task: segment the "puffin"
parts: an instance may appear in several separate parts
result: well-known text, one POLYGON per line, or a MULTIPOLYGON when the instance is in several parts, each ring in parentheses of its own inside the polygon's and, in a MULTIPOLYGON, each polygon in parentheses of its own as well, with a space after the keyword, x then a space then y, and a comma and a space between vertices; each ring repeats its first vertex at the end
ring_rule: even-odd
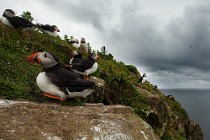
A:
POLYGON ((73 72, 65 69, 61 67, 60 62, 58 57, 52 53, 48 51, 43 51, 45 52, 37 52, 32 54, 28 56, 28 61, 32 63, 37 63, 42 66, 43 70, 39 73, 36 79, 36 82, 40 90, 43 91, 45 96, 63 101, 64 101, 69 98, 77 97, 81 97, 85 98, 92 93, 97 86, 95 82, 83 79, 73 72))
POLYGON ((43 25, 44 24, 37 24, 38 28, 43 32, 53 36, 57 36, 58 34, 56 33, 60 32, 59 28, 55 25, 51 25, 47 24, 43 25))
POLYGON ((73 43, 79 44, 79 40, 78 39, 74 39, 69 41, 70 44, 75 44, 73 43))
POLYGON ((11 9, 6 9, 3 14, 1 20, 3 24, 9 27, 13 27, 13 26, 7 18, 8 17, 12 18, 16 16, 16 13, 11 9))
POLYGON ((9 27, 11 27, 17 29, 23 29, 23 31, 29 31, 35 28, 38 25, 36 25, 29 21, 24 19, 24 18, 16 16, 15 12, 11 9, 6 9, 3 14, 2 16, 2 20, 1 18, 3 24, 9 27))
POLYGON ((90 53, 87 58, 81 58, 75 62, 76 61, 71 61, 73 62, 69 61, 71 62, 70 66, 73 72, 77 73, 78 74, 82 75, 85 80, 89 79, 89 77, 87 77, 91 74, 92 74, 97 71, 98 67, 98 63, 96 62, 100 59, 99 56, 95 53, 90 53))
MULTIPOLYGON (((89 53, 88 52, 88 47, 86 43, 84 38, 81 38, 80 45, 77 49, 78 50, 73 51, 73 57, 71 58, 69 64, 70 62, 70 65, 77 63, 81 62, 80 61, 85 59, 84 57, 83 59, 83 54, 89 53)), ((75 41, 75 43, 79 43, 77 39, 75 39, 74 43, 75 41)))
POLYGON ((78 49, 83 53, 88 53, 88 44, 86 43, 85 38, 82 37, 80 41, 80 44, 78 49))
POLYGON ((141 76, 137 83, 142 83, 144 77, 146 77, 146 73, 144 73, 143 76, 141 76))

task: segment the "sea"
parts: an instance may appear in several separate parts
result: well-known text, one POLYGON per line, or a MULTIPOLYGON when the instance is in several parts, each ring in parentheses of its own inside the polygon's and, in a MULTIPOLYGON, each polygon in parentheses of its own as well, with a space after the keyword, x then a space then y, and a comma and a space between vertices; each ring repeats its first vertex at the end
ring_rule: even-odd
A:
POLYGON ((166 95, 173 95, 176 100, 177 101, 178 101, 187 112, 190 119, 201 126, 202 131, 204 134, 204 140, 210 140, 210 89, 161 89, 162 92, 166 95))

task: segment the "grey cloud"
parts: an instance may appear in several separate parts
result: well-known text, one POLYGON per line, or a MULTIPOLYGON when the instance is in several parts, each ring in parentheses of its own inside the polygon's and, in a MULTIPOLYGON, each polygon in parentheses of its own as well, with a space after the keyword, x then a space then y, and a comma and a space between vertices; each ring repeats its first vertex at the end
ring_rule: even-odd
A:
MULTIPOLYGON (((117 8, 112 6, 117 4, 117 3, 111 0, 103 1, 94 1, 90 0, 80 1, 75 0, 71 1, 64 1, 50 0, 48 1, 43 1, 50 7, 55 7, 60 11, 63 16, 66 16, 66 18, 72 17, 73 20, 76 20, 76 22, 84 24, 90 24, 95 28, 98 30, 105 30, 106 28, 104 25, 104 23, 109 22, 109 20, 114 12, 115 8, 117 8)), ((119 4, 123 2, 124 1, 120 2, 119 3, 119 4)))
POLYGON ((114 49, 110 47, 118 56, 122 55, 121 59, 134 64, 138 67, 144 67, 148 72, 155 73, 158 71, 165 71, 166 73, 159 74, 164 77, 164 74, 171 73, 182 79, 182 78, 187 80, 191 79, 192 80, 202 80, 207 82, 210 81, 209 75, 210 69, 210 38, 209 40, 210 32, 210 17, 209 19, 210 11, 210 7, 205 5, 200 5, 193 7, 187 7, 184 12, 182 16, 171 19, 171 20, 163 31, 160 30, 160 26, 158 25, 155 17, 148 15, 135 14, 133 15, 125 10, 122 9, 123 12, 120 17, 122 21, 118 27, 107 35, 108 36, 107 41, 111 40, 114 49))
POLYGON ((170 37, 172 38, 167 41, 171 42, 172 40, 173 44, 172 46, 177 48, 178 49, 173 51, 175 51, 173 56, 177 56, 178 61, 177 66, 182 65, 180 66, 184 65, 190 67, 195 68, 202 71, 210 71, 210 61, 206 61, 210 59, 210 39, 209 41, 210 32, 209 28, 210 22, 210 18, 208 18, 210 13, 209 7, 203 6, 198 6, 196 7, 188 7, 185 11, 183 17, 178 18, 171 21, 168 26, 167 29, 170 37), (179 52, 181 54, 179 54, 175 52, 179 52), (177 44, 181 46, 176 46, 177 44))
POLYGON ((145 65, 151 69, 151 70, 166 69, 173 71, 180 68, 189 67, 199 70, 204 71, 210 71, 210 61, 208 61, 210 57, 210 42, 209 38, 210 34, 209 26, 210 22, 207 16, 210 15, 210 10, 198 10, 204 8, 201 6, 199 7, 192 8, 187 8, 183 16, 172 20, 168 25, 166 29, 167 33, 163 35, 159 33, 159 28, 155 25, 154 18, 152 21, 151 17, 142 17, 131 19, 122 26, 124 29, 115 40, 125 40, 124 43, 125 45, 121 47, 121 48, 131 52, 134 62, 139 63, 145 65), (127 41, 133 41, 131 42, 125 42, 127 41))

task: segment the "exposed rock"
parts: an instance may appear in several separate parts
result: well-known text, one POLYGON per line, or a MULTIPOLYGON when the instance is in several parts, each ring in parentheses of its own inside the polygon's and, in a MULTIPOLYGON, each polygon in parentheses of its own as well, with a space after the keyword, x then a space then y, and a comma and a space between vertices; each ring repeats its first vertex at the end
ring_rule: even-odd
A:
POLYGON ((90 75, 89 80, 95 82, 98 87, 104 87, 105 85, 105 81, 102 79, 95 77, 91 76, 90 75))
POLYGON ((203 140, 203 133, 202 133, 200 125, 195 123, 196 122, 191 121, 187 114, 187 113, 175 99, 173 96, 163 96, 165 95, 158 91, 152 92, 150 92, 141 88, 137 87, 137 89, 143 96, 147 98, 150 108, 147 114, 146 120, 148 124, 150 124, 154 131, 160 138, 166 137, 168 137, 164 139, 169 139, 173 140, 180 139, 180 137, 191 140, 203 140))
POLYGON ((25 101, 20 101, 0 100, 0 139, 10 139, 14 140, 21 139, 58 140, 63 140, 67 139, 72 140, 160 140, 154 133, 152 128, 148 124, 135 114, 132 108, 127 106, 119 105, 112 105, 106 106, 102 104, 87 104, 83 106, 63 106, 55 104, 41 104, 33 102, 25 101))

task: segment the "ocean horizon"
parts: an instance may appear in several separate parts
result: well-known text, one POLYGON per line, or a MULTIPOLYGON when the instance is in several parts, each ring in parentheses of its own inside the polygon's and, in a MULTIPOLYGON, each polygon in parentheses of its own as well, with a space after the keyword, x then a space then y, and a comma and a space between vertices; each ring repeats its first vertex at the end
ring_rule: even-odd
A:
POLYGON ((210 123, 210 112, 209 110, 210 106, 209 101, 210 103, 210 89, 206 88, 168 88, 166 89, 160 89, 162 93, 163 93, 166 95, 173 95, 176 101, 178 101, 188 114, 189 118, 194 122, 200 125, 201 128, 203 133, 204 133, 204 140, 210 140, 210 127, 209 129, 210 123))

